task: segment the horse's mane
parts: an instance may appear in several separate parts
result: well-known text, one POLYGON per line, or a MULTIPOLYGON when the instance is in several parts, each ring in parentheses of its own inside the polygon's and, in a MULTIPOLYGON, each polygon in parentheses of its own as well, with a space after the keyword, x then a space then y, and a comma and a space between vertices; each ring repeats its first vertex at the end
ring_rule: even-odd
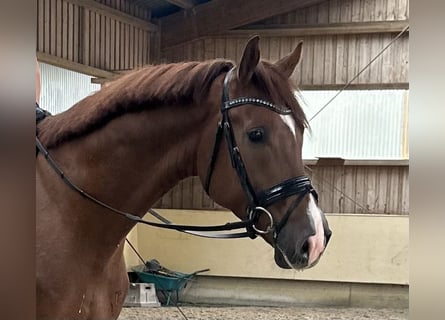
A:
MULTIPOLYGON (((148 66, 138 70, 129 72, 104 85, 102 89, 78 102, 69 109, 53 117, 48 118, 41 122, 38 128, 40 141, 48 148, 55 147, 66 141, 83 136, 104 126, 113 119, 130 112, 138 112, 148 108, 160 107, 166 105, 182 104, 186 105, 198 101, 202 101, 207 95, 214 80, 221 74, 230 70, 234 66, 233 62, 224 60, 213 60, 204 62, 188 62, 148 66)), ((257 66, 252 80, 260 90, 270 96, 273 101, 292 108, 296 122, 303 127, 307 125, 306 119, 293 94, 294 90, 287 79, 268 62, 262 62, 257 66)))

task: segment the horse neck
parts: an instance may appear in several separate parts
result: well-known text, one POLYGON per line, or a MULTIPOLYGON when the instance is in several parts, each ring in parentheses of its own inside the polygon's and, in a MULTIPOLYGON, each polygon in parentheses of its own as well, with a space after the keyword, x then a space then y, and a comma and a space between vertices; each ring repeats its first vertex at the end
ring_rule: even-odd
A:
MULTIPOLYGON (((170 106, 134 113, 129 113, 113 120, 104 127, 82 138, 76 139, 57 149, 56 159, 61 159, 66 173, 84 190, 93 194, 98 199, 117 209, 143 216, 156 201, 182 179, 196 174, 196 164, 197 150, 209 112, 204 111, 198 106, 170 106)), ((85 206, 89 209, 77 214, 83 214, 92 232, 105 232, 115 239, 123 239, 134 224, 110 213, 90 214, 92 207, 97 211, 108 211, 90 203, 85 198, 85 206)), ((69 193, 74 191, 67 189, 69 193)))

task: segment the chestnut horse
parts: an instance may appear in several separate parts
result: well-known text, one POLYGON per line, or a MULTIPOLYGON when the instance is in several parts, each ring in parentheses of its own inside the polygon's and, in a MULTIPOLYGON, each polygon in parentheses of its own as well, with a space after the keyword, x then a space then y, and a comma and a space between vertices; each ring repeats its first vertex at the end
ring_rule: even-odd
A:
POLYGON ((37 319, 118 319, 127 291, 128 281, 123 254, 124 239, 136 222, 112 211, 106 206, 132 213, 131 217, 143 217, 151 205, 183 178, 198 175, 210 197, 246 222, 248 236, 258 235, 275 248, 275 261, 278 267, 300 269, 312 267, 319 259, 331 235, 325 216, 317 205, 317 196, 304 172, 302 157, 303 134, 307 121, 294 95, 294 89, 289 79, 300 59, 302 42, 290 54, 275 63, 260 61, 259 38, 254 36, 246 45, 239 66, 224 60, 179 63, 150 66, 126 74, 104 86, 100 91, 84 99, 65 112, 46 118, 39 123, 37 144, 41 146, 36 161, 36 241, 37 319), (75 191, 74 184, 90 196, 75 191), (90 199, 100 199, 104 206, 90 199), (67 183, 68 176, 72 184, 67 183))

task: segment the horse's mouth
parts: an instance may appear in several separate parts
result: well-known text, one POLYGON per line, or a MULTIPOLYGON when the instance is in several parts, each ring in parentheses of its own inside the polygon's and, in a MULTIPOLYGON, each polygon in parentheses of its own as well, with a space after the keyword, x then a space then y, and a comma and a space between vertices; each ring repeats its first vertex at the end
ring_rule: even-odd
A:
POLYGON ((293 269, 299 271, 303 271, 303 270, 311 267, 312 266, 308 266, 308 258, 305 253, 300 257, 295 260, 295 262, 291 262, 286 253, 277 245, 275 247, 275 257, 274 255, 275 262, 280 268, 285 269, 293 269))
POLYGON ((309 252, 306 248, 302 247, 302 253, 299 254, 295 253, 289 258, 288 254, 282 249, 278 243, 275 243, 275 253, 274 258, 276 263, 280 268, 287 269, 292 269, 300 271, 314 267, 319 261, 325 250, 331 235, 330 231, 325 235, 324 244, 324 249, 318 256, 315 260, 310 263, 309 252))

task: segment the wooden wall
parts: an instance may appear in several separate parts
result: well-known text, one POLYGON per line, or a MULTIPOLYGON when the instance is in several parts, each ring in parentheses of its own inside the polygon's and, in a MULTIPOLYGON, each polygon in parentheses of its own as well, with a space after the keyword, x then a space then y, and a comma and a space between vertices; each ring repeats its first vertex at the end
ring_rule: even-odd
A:
MULTIPOLYGON (((307 174, 311 177, 314 186, 319 194, 320 206, 326 213, 353 213, 376 214, 401 214, 405 215, 409 213, 409 185, 408 176, 409 170, 407 165, 346 165, 344 166, 308 166, 307 174)), ((154 207, 160 208, 181 209, 224 209, 207 196, 201 185, 199 178, 193 177, 182 181, 159 200, 154 207)))
MULTIPOLYGON (((399 30, 391 29, 395 22, 407 22, 409 15, 408 0, 330 0, 317 5, 278 16, 251 25, 241 30, 234 30, 221 34, 198 39, 172 47, 162 49, 161 56, 165 62, 227 58, 238 62, 247 39, 253 34, 261 34, 260 46, 262 58, 267 60, 276 61, 290 52, 300 40, 304 40, 303 58, 292 78, 302 89, 323 89, 340 88, 351 79, 398 34, 399 30), (364 32, 355 32, 351 29, 365 25, 364 32), (339 34, 332 34, 332 26, 340 30, 339 34), (323 30, 330 31, 324 35, 323 30)), ((325 212, 343 213, 409 214, 409 199, 408 166, 379 165, 375 166, 349 165, 347 166, 311 166, 313 183, 320 195, 320 204, 325 212), (341 194, 338 190, 344 192, 346 196, 341 194)), ((409 34, 406 33, 352 83, 361 88, 380 88, 397 87, 408 88, 408 44, 409 34)), ((197 177, 184 180, 164 196, 155 206, 162 208, 189 209, 222 209, 206 196, 197 177)))
POLYGON ((85 0, 37 0, 38 23, 37 28, 37 52, 104 70, 112 71, 127 70, 149 63, 151 60, 150 56, 151 42, 156 32, 155 27, 148 21, 150 14, 147 10, 136 6, 127 0, 103 0, 99 1, 85 0), (124 12, 139 17, 133 19, 124 12), (109 7, 117 10, 106 12, 109 7))
MULTIPOLYGON (((345 84, 351 79, 393 38, 394 34, 381 33, 383 34, 311 36, 305 37, 261 37, 260 41, 262 58, 267 60, 276 61, 292 51, 300 40, 304 40, 303 58, 293 75, 293 80, 303 89, 308 89, 315 86, 319 88, 345 84)), ((404 36, 392 46, 364 72, 355 80, 352 84, 370 84, 373 88, 377 84, 399 84, 408 82, 408 37, 404 36)), ((216 37, 192 41, 180 47, 165 51, 164 56, 167 61, 204 60, 224 57, 238 62, 248 37, 216 37)))
MULTIPOLYGON (((338 87, 348 82, 375 56, 394 38, 397 32, 391 31, 389 23, 387 30, 383 24, 377 32, 354 33, 353 29, 365 23, 369 30, 385 22, 404 21, 408 20, 408 0, 331 0, 318 5, 272 18, 250 26, 246 29, 230 31, 223 35, 212 36, 188 42, 181 45, 163 49, 162 54, 165 61, 202 60, 217 58, 227 58, 238 62, 247 39, 253 34, 260 34, 261 38, 260 42, 262 58, 268 60, 275 61, 289 53, 300 40, 304 40, 303 59, 292 77, 302 89, 338 87), (306 26, 319 27, 319 31, 314 35, 304 35, 306 26), (324 29, 332 31, 329 26, 341 27, 341 34, 323 34, 324 29), (271 34, 275 28, 275 33, 271 34)), ((406 33, 398 40, 377 60, 352 83, 356 85, 375 87, 401 86, 407 88, 408 78, 408 33, 406 33)))
POLYGON ((408 0, 329 0, 314 6, 277 16, 255 24, 264 26, 293 24, 300 25, 307 25, 355 22, 382 21, 407 20, 409 17, 409 4, 408 0))

